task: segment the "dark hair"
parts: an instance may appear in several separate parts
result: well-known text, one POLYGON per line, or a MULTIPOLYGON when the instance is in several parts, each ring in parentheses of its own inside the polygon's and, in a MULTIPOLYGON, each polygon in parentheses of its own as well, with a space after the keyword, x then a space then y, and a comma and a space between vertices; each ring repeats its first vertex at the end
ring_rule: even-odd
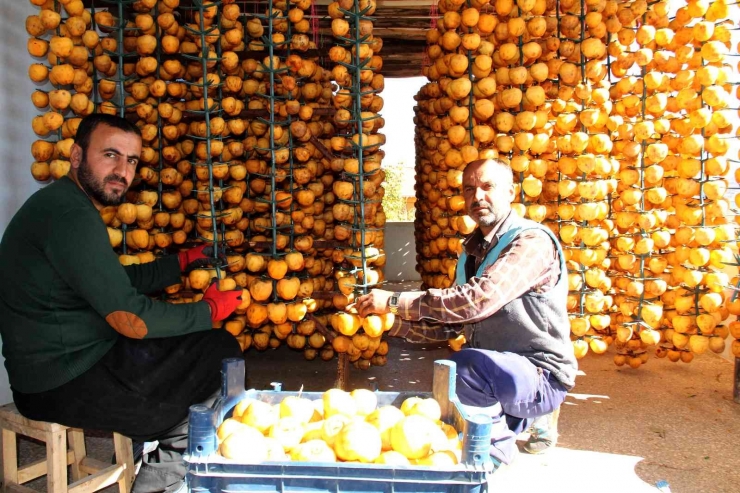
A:
POLYGON ((127 133, 133 133, 141 137, 141 132, 139 128, 127 120, 118 116, 101 113, 93 113, 82 119, 78 127, 75 139, 75 143, 81 147, 83 152, 86 152, 90 142, 90 137, 94 130, 100 125, 104 125, 121 130, 127 133))

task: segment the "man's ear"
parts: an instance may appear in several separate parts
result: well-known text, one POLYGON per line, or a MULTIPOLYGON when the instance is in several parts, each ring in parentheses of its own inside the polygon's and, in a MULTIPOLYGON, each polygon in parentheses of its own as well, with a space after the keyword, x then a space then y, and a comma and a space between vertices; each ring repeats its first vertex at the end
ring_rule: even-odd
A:
POLYGON ((509 201, 510 203, 513 202, 516 197, 516 193, 515 188, 512 183, 512 185, 509 188, 508 193, 509 191, 509 201))
POLYGON ((75 169, 79 168, 82 161, 82 157, 83 153, 82 148, 76 143, 74 143, 71 148, 70 153, 70 160, 71 166, 75 169))

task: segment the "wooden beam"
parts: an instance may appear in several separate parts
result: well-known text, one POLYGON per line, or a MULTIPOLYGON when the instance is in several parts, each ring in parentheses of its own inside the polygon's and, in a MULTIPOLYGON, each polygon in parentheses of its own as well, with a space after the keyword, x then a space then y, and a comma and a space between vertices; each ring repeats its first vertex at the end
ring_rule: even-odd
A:
MULTIPOLYGON (((422 76, 422 66, 420 63, 416 64, 411 62, 408 63, 400 64, 390 67, 388 71, 383 74, 385 78, 391 78, 403 76, 406 77, 411 77, 422 76)), ((381 93, 381 97, 385 94, 381 93)))
MULTIPOLYGON (((381 9, 392 8, 425 8, 428 12, 431 6, 430 0, 376 0, 376 12, 381 9)), ((335 0, 315 0, 315 4, 318 6, 327 6, 335 0)))
MULTIPOLYGON (((376 11, 372 16, 377 16, 379 11, 402 9, 413 9, 423 11, 429 13, 431 6, 431 0, 376 0, 376 11)), ((242 12, 251 13, 256 10, 260 12, 264 10, 267 3, 263 0, 237 0, 236 3, 242 7, 242 12)), ((326 12, 327 8, 334 0, 315 0, 315 4, 319 11, 326 12)), ((188 7, 192 5, 192 0, 180 0, 179 7, 188 7)), ((83 4, 89 7, 91 0, 83 0, 83 4)))
POLYGON ((400 78, 421 77, 422 75, 420 67, 415 67, 407 65, 391 71, 383 75, 388 79, 396 78, 400 78))
MULTIPOLYGON (((47 474, 47 462, 46 458, 44 458, 27 465, 22 468, 18 469, 18 483, 22 484, 47 474)), ((75 459, 74 451, 68 449, 67 454, 67 464, 69 465, 73 463, 75 459)))
POLYGON ((69 485, 68 493, 92 493, 115 483, 119 480, 125 469, 123 465, 113 465, 97 472, 97 473, 85 477, 69 485))
POLYGON ((81 462, 79 466, 80 470, 88 474, 93 474, 110 466, 110 464, 104 462, 90 457, 85 457, 81 462))
POLYGON ((418 17, 410 16, 400 11, 391 12, 388 16, 378 17, 373 23, 373 33, 380 28, 404 28, 402 29, 413 28, 424 29, 426 31, 430 30, 430 17, 418 17))
POLYGON ((415 52, 422 53, 426 50, 427 46, 426 42, 422 40, 412 40, 397 38, 388 38, 383 39, 383 46, 379 54, 382 57, 388 54, 397 53, 415 52))
MULTIPOLYGON (((380 28, 416 28, 430 30, 430 18, 427 16, 421 16, 416 13, 411 13, 408 11, 394 11, 385 13, 385 15, 375 18, 373 25, 373 34, 380 28)), ((323 18, 319 20, 319 28, 330 28, 332 19, 328 18, 323 18)))
MULTIPOLYGON (((399 11, 405 14, 412 14, 415 16, 430 18, 431 0, 378 0, 376 3, 376 10, 370 17, 375 19, 386 16, 391 12, 393 16, 397 16, 399 11)), ((237 0, 237 4, 241 7, 241 12, 248 15, 257 12, 262 13, 268 4, 263 0, 237 0)), ((328 5, 334 0, 316 0, 315 3, 317 7, 317 16, 327 16, 328 5)), ((192 0, 180 0, 179 5, 182 9, 192 6, 192 0)), ((98 2, 96 5, 96 10, 110 9, 110 6, 103 2, 98 2)), ((83 6, 90 9, 92 0, 83 0, 83 6)), ((311 12, 307 10, 306 15, 310 16, 311 12)))
MULTIPOLYGON (((376 12, 371 16, 374 20, 373 34, 383 39, 383 49, 379 54, 384 60, 384 66, 381 72, 385 77, 407 77, 420 75, 424 49, 426 45, 426 34, 430 28, 431 22, 430 11, 433 0, 376 0, 376 12)), ((323 37, 325 51, 339 42, 333 38, 330 27, 331 21, 328 15, 327 7, 334 0, 316 0, 316 15, 319 21, 319 31, 323 37)), ((242 11, 247 15, 265 10, 264 0, 236 0, 242 11)), ((307 57, 321 56, 325 68, 329 68, 327 53, 319 54, 318 50, 310 50, 299 55, 307 57)), ((240 59, 266 56, 263 52, 240 53, 240 59)), ((180 6, 186 8, 192 5, 192 0, 180 0, 180 6)), ((90 0, 83 0, 85 6, 90 7, 90 0)))
POLYGON ((428 30, 427 28, 409 28, 400 27, 396 28, 378 28, 373 31, 374 35, 383 38, 402 38, 412 40, 426 40, 426 34, 428 30))
POLYGON ((395 61, 412 60, 416 60, 421 61, 423 58, 423 52, 409 52, 407 53, 399 53, 383 54, 382 58, 383 62, 383 67, 385 67, 388 62, 395 61))
POLYGON ((422 56, 408 56, 406 57, 400 56, 396 57, 389 57, 383 60, 383 66, 380 72, 383 73, 389 67, 393 67, 405 63, 417 63, 420 67, 423 60, 422 56))
MULTIPOLYGON (((383 38, 385 46, 385 38, 398 38, 412 40, 426 40, 426 34, 429 28, 411 28, 397 27, 395 28, 375 28, 373 31, 373 35, 383 38)), ((320 28, 319 32, 327 38, 328 43, 335 44, 339 42, 334 39, 330 28, 320 28)))
POLYGON ((37 491, 28 487, 14 483, 8 482, 3 485, 4 487, 5 493, 38 493, 37 491))
POLYGON ((421 60, 406 59, 408 60, 403 60, 389 61, 383 68, 381 72, 384 76, 388 76, 389 73, 403 68, 414 70, 416 70, 420 75, 422 66, 421 60))
POLYGON ((6 433, 16 433, 36 439, 40 441, 46 441, 46 432, 41 430, 35 429, 25 425, 12 422, 6 420, 4 424, 3 435, 3 439, 10 438, 10 435, 6 435, 6 433))
POLYGON ((385 51, 385 45, 379 54, 383 59, 399 55, 422 56, 426 53, 426 46, 421 46, 414 44, 402 44, 400 42, 396 48, 385 51))

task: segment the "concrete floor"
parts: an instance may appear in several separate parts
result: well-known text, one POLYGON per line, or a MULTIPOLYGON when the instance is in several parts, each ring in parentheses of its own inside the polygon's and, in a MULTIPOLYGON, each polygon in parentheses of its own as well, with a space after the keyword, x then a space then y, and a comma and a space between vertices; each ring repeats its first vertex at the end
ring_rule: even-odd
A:
POLYGON ((561 437, 557 448, 544 456, 520 455, 512 467, 494 476, 493 491, 512 491, 629 492, 656 491, 655 485, 660 479, 668 482, 672 492, 740 492, 740 461, 737 454, 740 434, 740 405, 732 402, 733 368, 731 363, 713 354, 697 358, 690 364, 674 364, 665 359, 652 359, 638 370, 614 367, 611 354, 587 357, 581 361, 581 375, 562 409, 560 420, 561 437), (519 490, 515 485, 527 485, 519 490))
MULTIPOLYGON (((740 461, 737 453, 740 434, 740 406, 732 401, 733 364, 712 354, 703 355, 687 365, 654 358, 638 370, 614 367, 611 354, 600 356, 590 355, 581 361, 581 375, 563 407, 560 420, 561 438, 557 448, 540 457, 520 454, 514 464, 495 473, 491 481, 491 491, 592 493, 597 492, 656 492, 655 481, 667 480, 673 493, 740 491, 740 461)), ((392 342, 387 365, 364 371, 351 368, 348 377, 349 388, 376 388, 381 391, 402 390, 430 391, 432 362, 449 354, 447 348, 408 344, 396 340, 392 342)), ((247 355, 248 387, 269 390, 271 382, 280 381, 284 390, 323 391, 332 386, 336 377, 337 364, 302 360, 299 354, 287 348, 262 352, 249 351, 247 355)), ((113 450, 110 437, 88 436, 89 455, 109 461, 113 450)), ((44 448, 22 439, 20 448, 24 462, 43 457, 44 448)), ((45 491, 44 479, 40 478, 29 485, 36 490, 45 491)))

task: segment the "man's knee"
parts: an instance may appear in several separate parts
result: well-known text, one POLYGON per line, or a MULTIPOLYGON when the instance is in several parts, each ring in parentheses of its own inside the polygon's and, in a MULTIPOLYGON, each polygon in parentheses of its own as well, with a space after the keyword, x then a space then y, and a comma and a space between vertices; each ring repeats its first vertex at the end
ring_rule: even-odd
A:
POLYGON ((504 408, 504 412, 519 416, 521 414, 512 411, 522 405, 527 405, 535 399, 540 375, 537 368, 528 360, 522 356, 514 353, 475 349, 466 349, 456 353, 451 359, 457 363, 457 375, 458 395, 461 401, 465 398, 474 398, 477 406, 490 405, 496 402, 500 402, 504 408))
POLYGON ((226 358, 234 357, 235 358, 242 357, 243 353, 239 344, 235 337, 232 334, 225 330, 214 330, 205 333, 206 343, 209 347, 209 351, 214 351, 226 358))
POLYGON ((464 349, 451 355, 450 360, 456 363, 456 392, 462 404, 472 406, 484 408, 494 405, 498 402, 494 395, 493 389, 491 385, 490 373, 486 368, 486 355, 478 349, 464 349))
POLYGON ((493 382, 494 376, 497 372, 498 366, 497 360, 495 356, 500 353, 490 351, 470 348, 462 350, 453 354, 449 359, 456 363, 456 372, 458 380, 463 382, 476 388, 490 388, 493 382))
POLYGON ((486 367, 491 364, 491 360, 484 350, 470 348, 466 348, 452 354, 449 359, 456 363, 458 375, 461 372, 474 372, 478 374, 485 373, 486 371, 486 367))

